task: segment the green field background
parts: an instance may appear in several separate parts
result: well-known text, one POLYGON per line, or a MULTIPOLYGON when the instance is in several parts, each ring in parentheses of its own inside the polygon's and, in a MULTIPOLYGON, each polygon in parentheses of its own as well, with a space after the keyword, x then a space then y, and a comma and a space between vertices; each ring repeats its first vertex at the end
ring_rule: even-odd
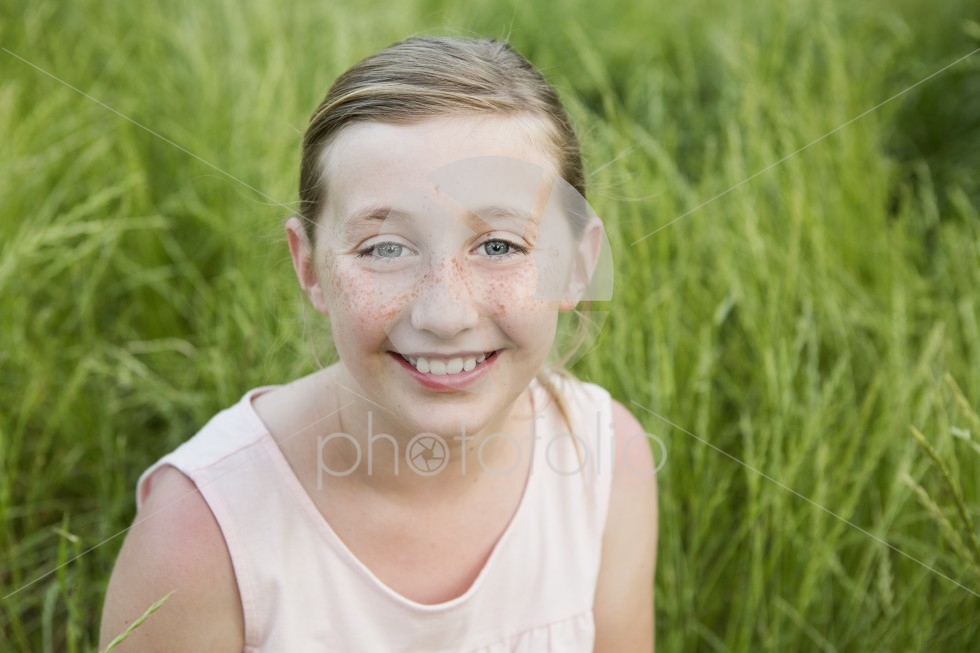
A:
POLYGON ((573 371, 606 387, 664 442, 656 606, 658 651, 980 651, 980 180, 980 52, 881 106, 876 106, 980 47, 980 7, 974 2, 782 0, 747 2, 400 2, 64 2, 0 0, 0 253, 0 593, 0 651, 95 651, 101 603, 121 535, 135 514, 133 491, 138 474, 252 386, 285 382, 331 360, 328 332, 305 306, 293 278, 282 225, 296 199, 300 141, 309 115, 337 73, 376 49, 415 33, 506 37, 557 86, 583 138, 590 202, 607 223, 615 259, 616 291, 600 338, 573 371))

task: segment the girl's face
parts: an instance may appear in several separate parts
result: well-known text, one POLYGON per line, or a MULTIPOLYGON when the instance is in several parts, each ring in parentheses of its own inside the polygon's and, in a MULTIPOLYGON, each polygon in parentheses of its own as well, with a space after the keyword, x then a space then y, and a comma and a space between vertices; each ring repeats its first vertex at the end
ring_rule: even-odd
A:
POLYGON ((345 128, 323 155, 328 186, 313 249, 305 248, 298 220, 290 224, 290 243, 300 280, 316 308, 330 317, 335 344, 342 363, 364 397, 388 409, 405 428, 448 435, 478 432, 505 412, 542 366, 555 338, 558 311, 574 307, 576 243, 557 197, 571 187, 558 179, 553 157, 529 136, 535 132, 527 120, 510 117, 462 116, 436 119, 405 126, 370 123, 345 128))

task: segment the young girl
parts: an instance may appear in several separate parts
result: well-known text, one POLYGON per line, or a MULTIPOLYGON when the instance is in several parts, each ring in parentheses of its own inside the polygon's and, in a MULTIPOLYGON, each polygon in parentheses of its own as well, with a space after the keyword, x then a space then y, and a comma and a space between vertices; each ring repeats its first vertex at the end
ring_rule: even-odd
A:
POLYGON ((108 590, 102 623, 103 646, 164 595, 174 592, 116 651, 471 651, 651 651, 653 646, 653 582, 657 518, 652 456, 638 421, 603 389, 544 367, 556 338, 558 318, 609 281, 601 269, 605 243, 601 223, 587 208, 579 144, 555 92, 523 57, 501 41, 414 37, 355 64, 338 79, 312 117, 304 141, 300 184, 301 214, 286 221, 286 234, 299 284, 316 311, 329 319, 340 362, 287 385, 253 388, 188 441, 142 473, 137 490, 138 514, 120 553, 108 590))

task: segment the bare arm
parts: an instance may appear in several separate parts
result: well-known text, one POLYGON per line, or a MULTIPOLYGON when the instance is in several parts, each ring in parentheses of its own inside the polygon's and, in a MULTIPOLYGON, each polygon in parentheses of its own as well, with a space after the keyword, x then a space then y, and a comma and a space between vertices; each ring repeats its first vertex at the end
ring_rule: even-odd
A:
POLYGON ((173 467, 165 466, 153 475, 151 489, 123 544, 108 587, 101 623, 100 650, 144 613, 147 608, 169 592, 174 592, 170 599, 127 637, 113 652, 192 652, 241 653, 243 646, 243 623, 241 603, 230 557, 219 527, 210 509, 193 482, 173 467))
POLYGON ((608 517, 603 542, 603 551, 594 609, 596 626, 595 653, 647 653, 654 650, 654 606, 653 587, 657 540, 657 490, 653 459, 647 437, 638 437, 626 446, 633 436, 644 433, 644 429, 626 408, 614 400, 613 413, 615 427, 616 457, 608 517))

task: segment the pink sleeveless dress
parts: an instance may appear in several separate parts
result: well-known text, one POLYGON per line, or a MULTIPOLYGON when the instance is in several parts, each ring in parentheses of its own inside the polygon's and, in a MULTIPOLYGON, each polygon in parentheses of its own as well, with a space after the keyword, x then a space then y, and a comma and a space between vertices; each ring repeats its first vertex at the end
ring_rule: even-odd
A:
POLYGON ((384 585, 344 544, 316 508, 252 406, 251 399, 274 386, 252 389, 235 405, 217 414, 192 438, 145 470, 137 485, 137 506, 146 496, 150 474, 164 464, 174 466, 192 479, 213 511, 227 544, 244 607, 245 652, 452 652, 457 653, 550 652, 573 653, 593 650, 595 635, 593 607, 612 476, 612 414, 609 394, 600 387, 573 379, 556 379, 570 414, 573 438, 549 392, 535 382, 531 387, 536 418, 532 462, 519 507, 471 587, 457 598, 438 604, 419 604, 384 585))

